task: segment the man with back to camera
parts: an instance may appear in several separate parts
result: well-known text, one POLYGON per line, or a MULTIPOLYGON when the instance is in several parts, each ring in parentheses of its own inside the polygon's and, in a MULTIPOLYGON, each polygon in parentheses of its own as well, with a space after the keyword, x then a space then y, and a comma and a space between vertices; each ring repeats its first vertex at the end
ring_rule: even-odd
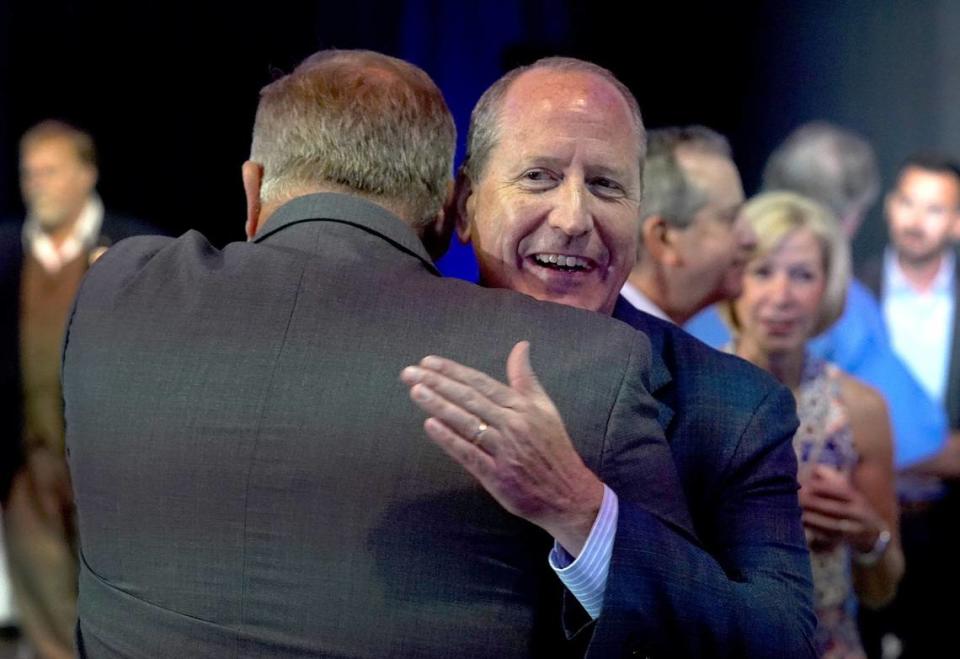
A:
POLYGON ((34 652, 45 659, 74 656, 72 636, 76 617, 76 527, 64 446, 59 374, 61 344, 68 311, 81 279, 99 248, 131 235, 156 232, 151 227, 106 211, 96 191, 98 172, 94 141, 88 133, 59 120, 45 120, 25 131, 20 142, 20 185, 26 213, 25 222, 0 222, 0 396, 5 403, 0 442, 0 500, 3 506, 4 538, 13 593, 20 627, 34 652))
MULTIPOLYGON (((620 501, 606 590, 591 649, 601 648, 600 642, 634 633, 626 621, 638 618, 666 642, 650 651, 651 656, 773 657, 814 655, 809 566, 796 496, 796 461, 790 441, 796 426, 792 395, 760 370, 739 359, 713 351, 672 324, 618 303, 618 293, 632 266, 640 222, 641 166, 644 154, 643 126, 634 96, 604 68, 569 58, 551 58, 509 72, 485 92, 472 113, 467 158, 457 182, 458 233, 474 245, 483 285, 516 290, 540 299, 616 315, 649 335, 654 351, 653 393, 657 399, 700 543, 650 532, 628 502, 620 501)), ((435 420, 428 433, 462 451, 457 454, 468 470, 482 469, 485 457, 468 446, 474 440, 462 418, 503 415, 511 426, 538 427, 517 412, 516 392, 471 369, 446 361, 425 369, 418 382, 430 381, 436 400, 421 404, 435 420)), ((481 434, 480 452, 502 436, 481 434)))
POLYGON ((881 258, 866 263, 861 272, 862 281, 878 296, 892 347, 927 393, 945 411, 953 436, 943 452, 908 471, 909 476, 928 477, 909 480, 900 488, 902 537, 907 569, 895 600, 884 610, 860 616, 865 635, 879 653, 882 638, 889 633, 897 638, 905 658, 935 656, 952 641, 954 621, 951 608, 933 601, 932 592, 953 592, 958 585, 955 557, 960 543, 957 525, 959 509, 956 477, 960 474, 956 435, 960 427, 960 346, 957 259, 953 244, 960 221, 960 169, 954 161, 939 155, 926 154, 909 157, 899 170, 894 188, 885 196, 884 209, 891 241, 881 258))
MULTIPOLYGON (((200 235, 128 240, 113 247, 90 270, 77 297, 64 350, 63 381, 70 459, 82 543, 78 640, 84 656, 331 656, 506 657, 553 656, 564 651, 559 582, 547 559, 553 543, 579 560, 557 572, 580 604, 593 613, 627 595, 640 606, 635 593, 602 594, 606 576, 588 568, 604 559, 590 534, 615 523, 614 492, 640 529, 687 544, 695 542, 681 488, 646 385, 651 356, 647 339, 610 319, 440 277, 423 245, 441 246, 454 143, 453 122, 439 92, 422 70, 396 59, 365 51, 323 51, 261 91, 250 159, 243 167, 249 241, 216 250, 200 235), (530 447, 519 426, 504 427, 500 418, 459 419, 470 448, 484 451, 484 489, 423 438, 422 421, 396 374, 425 355, 446 355, 486 371, 499 371, 508 352, 508 379, 530 402, 536 428, 551 428, 536 472, 522 470, 514 458, 530 447), (540 379, 564 415, 560 424, 529 367, 530 343, 540 379)), ((595 631, 593 656, 614 656, 636 650, 670 657, 680 618, 662 619, 664 629, 622 609, 613 623, 595 631)), ((431 399, 424 387, 414 387, 419 401, 431 399)), ((439 442, 449 452, 465 447, 439 442)))

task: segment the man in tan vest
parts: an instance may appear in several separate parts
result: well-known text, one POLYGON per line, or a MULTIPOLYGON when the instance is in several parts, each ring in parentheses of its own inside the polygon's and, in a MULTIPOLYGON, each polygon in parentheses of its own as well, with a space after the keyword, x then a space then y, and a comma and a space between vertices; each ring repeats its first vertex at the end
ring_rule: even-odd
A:
POLYGON ((129 220, 107 215, 95 190, 98 174, 94 145, 91 136, 63 122, 50 120, 37 124, 23 135, 20 145, 21 188, 26 212, 24 223, 0 223, 0 364, 0 389, 6 409, 0 428, 0 450, 3 466, 0 475, 4 530, 11 584, 20 627, 38 657, 73 657, 73 629, 76 618, 76 537, 72 497, 64 453, 64 434, 59 376, 61 347, 66 319, 80 281, 97 249, 129 235, 146 232, 150 229, 129 220))

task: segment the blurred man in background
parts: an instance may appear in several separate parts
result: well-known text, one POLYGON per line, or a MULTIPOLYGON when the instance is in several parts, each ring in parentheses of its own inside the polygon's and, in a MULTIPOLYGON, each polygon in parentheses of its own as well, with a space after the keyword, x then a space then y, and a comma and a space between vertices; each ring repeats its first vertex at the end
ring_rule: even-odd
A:
POLYGON ((72 498, 64 451, 64 432, 59 376, 61 348, 67 315, 80 281, 99 248, 132 234, 149 232, 148 226, 106 213, 95 188, 98 174, 94 144, 90 135, 62 121, 46 120, 26 131, 20 142, 21 189, 26 212, 26 221, 0 223, 0 391, 6 411, 0 431, 0 489, 8 564, 19 624, 39 657, 72 657, 77 593, 76 534, 72 498))
POLYGON ((960 475, 960 459, 957 449, 960 426, 960 333, 958 329, 958 260, 952 243, 960 220, 960 168, 953 160, 933 154, 910 157, 901 167, 894 188, 886 195, 884 207, 891 241, 882 258, 867 262, 861 272, 863 281, 878 295, 892 347, 927 394, 946 414, 952 435, 943 452, 915 466, 901 481, 902 531, 907 570, 896 599, 886 610, 862 616, 865 629, 874 640, 892 634, 903 648, 903 657, 930 657, 941 653, 954 638, 953 608, 933 603, 935 592, 954 592, 958 586, 956 559, 960 544, 957 480, 960 475))
POLYGON ((755 236, 747 224, 738 220, 738 211, 744 200, 743 187, 727 140, 719 134, 701 125, 650 130, 648 137, 648 152, 643 179, 642 220, 637 262, 621 292, 632 305, 640 310, 681 325, 710 304, 739 295, 742 284, 743 267, 755 245, 755 236))

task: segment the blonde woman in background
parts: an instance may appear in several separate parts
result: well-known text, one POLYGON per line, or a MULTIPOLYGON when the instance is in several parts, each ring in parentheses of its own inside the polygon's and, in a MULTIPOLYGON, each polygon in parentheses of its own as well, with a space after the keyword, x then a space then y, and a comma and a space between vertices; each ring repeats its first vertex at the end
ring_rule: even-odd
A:
POLYGON ((840 315, 849 278, 849 246, 834 215, 823 206, 793 193, 765 193, 751 199, 741 211, 757 235, 758 248, 745 270, 743 293, 720 310, 734 334, 733 352, 768 371, 794 392, 801 424, 793 440, 799 464, 800 500, 812 563, 818 620, 817 645, 821 657, 838 658, 864 657, 856 624, 856 601, 873 608, 890 600, 905 569, 898 533, 890 425, 884 401, 876 391, 830 364, 807 354, 806 342, 831 325, 840 315))

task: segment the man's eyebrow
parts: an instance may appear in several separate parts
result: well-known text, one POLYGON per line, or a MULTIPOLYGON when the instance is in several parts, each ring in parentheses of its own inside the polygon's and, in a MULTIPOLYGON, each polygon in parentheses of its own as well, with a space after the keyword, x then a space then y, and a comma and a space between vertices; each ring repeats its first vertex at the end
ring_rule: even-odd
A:
POLYGON ((624 179, 629 178, 630 174, 629 170, 627 168, 619 167, 613 167, 602 164, 598 164, 596 165, 589 165, 586 167, 586 171, 589 176, 603 176, 618 179, 624 179))
POLYGON ((522 154, 519 160, 519 166, 524 168, 534 166, 539 166, 548 167, 554 169, 563 169, 566 164, 566 160, 555 156, 530 154, 522 154))
MULTIPOLYGON (((517 161, 517 169, 523 170, 533 167, 544 167, 555 170, 562 171, 569 165, 569 159, 545 154, 521 154, 517 161)), ((628 167, 616 167, 598 163, 596 164, 586 164, 585 169, 586 176, 590 178, 599 176, 624 181, 629 179, 631 175, 628 167)))

